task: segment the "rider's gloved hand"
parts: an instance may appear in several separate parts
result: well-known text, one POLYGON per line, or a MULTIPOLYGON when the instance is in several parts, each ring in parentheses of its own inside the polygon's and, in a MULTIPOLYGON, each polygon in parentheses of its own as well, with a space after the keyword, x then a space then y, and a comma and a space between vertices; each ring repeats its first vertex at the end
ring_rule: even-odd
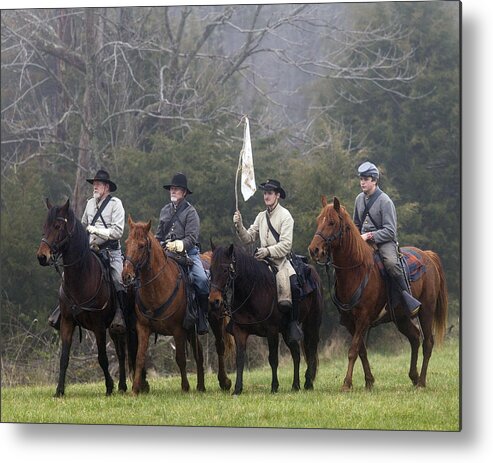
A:
POLYGON ((182 240, 173 240, 175 241, 171 241, 166 244, 166 249, 171 252, 179 253, 183 251, 184 247, 184 244, 182 240))
POLYGON ((270 256, 270 250, 269 252, 268 248, 260 248, 256 251, 255 256, 255 258, 258 260, 262 260, 270 256))
POLYGON ((85 228, 89 233, 94 234, 101 238, 107 241, 110 237, 110 229, 89 225, 85 228))

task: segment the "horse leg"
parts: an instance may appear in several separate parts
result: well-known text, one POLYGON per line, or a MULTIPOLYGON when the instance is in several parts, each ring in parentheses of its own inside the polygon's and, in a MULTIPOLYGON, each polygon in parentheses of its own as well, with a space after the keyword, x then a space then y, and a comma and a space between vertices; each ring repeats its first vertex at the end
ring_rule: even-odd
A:
POLYGON ((300 377, 299 373, 300 365, 300 347, 298 342, 294 342, 288 343, 287 338, 287 333, 283 333, 283 338, 290 351, 293 362, 293 376, 292 391, 298 391, 301 389, 300 384, 300 377))
POLYGON ((357 319, 355 325, 354 329, 354 333, 352 333, 352 340, 351 345, 348 352, 348 365, 346 375, 343 383, 342 390, 343 392, 347 392, 351 390, 352 386, 352 379, 354 368, 355 362, 359 354, 363 336, 363 334, 368 327, 368 323, 365 321, 364 323, 361 319, 357 319))
POLYGON ((235 386, 234 390, 233 395, 239 395, 242 393, 243 385, 243 374, 245 358, 246 348, 246 344, 248 337, 248 333, 242 331, 235 327, 234 331, 234 335, 236 347, 236 377, 235 386))
MULTIPOLYGON (((429 361, 431 357, 434 345, 434 338, 432 330, 431 323, 424 320, 425 316, 419 318, 424 321, 421 324, 423 332, 423 342, 422 346, 423 352, 423 358, 421 370, 418 382, 416 385, 418 387, 426 387, 426 380, 427 372, 429 361)), ((432 313, 432 311, 427 311, 423 305, 421 309, 423 312, 421 313, 432 313)))
POLYGON ((226 373, 225 364, 224 359, 225 347, 222 324, 221 320, 214 316, 209 316, 209 324, 212 330, 215 337, 215 344, 216 350, 218 357, 218 372, 217 376, 219 383, 221 389, 226 391, 230 389, 232 384, 226 373))
POLYGON ((367 390, 372 390, 375 380, 371 371, 370 365, 367 356, 367 351, 364 339, 362 339, 359 352, 359 356, 362 363, 365 379, 365 386, 367 390))
POLYGON ((307 367, 305 374, 304 390, 312 390, 314 381, 317 373, 318 363, 318 352, 319 334, 319 330, 317 326, 315 326, 307 321, 308 322, 303 323, 303 345, 307 367))
POLYGON ((404 334, 408 338, 411 348, 411 357, 410 362, 409 377, 415 386, 418 384, 419 376, 417 368, 417 363, 419 350, 420 340, 420 335, 417 327, 413 325, 412 321, 406 316, 397 319, 396 322, 398 328, 400 332, 404 334))
POLYGON ((104 327, 94 331, 98 350, 98 361, 103 371, 104 377, 105 377, 106 395, 109 396, 112 394, 114 387, 114 383, 112 378, 109 372, 109 364, 106 349, 106 331, 104 327))
MULTIPOLYGON (((136 329, 137 327, 138 345, 135 363, 134 379, 133 381, 132 392, 135 396, 141 392, 144 392, 143 384, 142 384, 144 378, 143 373, 145 363, 145 359, 148 347, 150 332, 150 328, 141 324, 137 322, 136 329)), ((144 380, 147 384, 147 381, 144 380)))
POLYGON ((60 360, 59 376, 58 383, 54 397, 58 398, 64 395, 65 391, 65 383, 66 373, 68 366, 69 361, 70 353, 75 325, 71 320, 67 320, 62 315, 60 330, 60 334, 62 345, 60 360))
POLYGON ((126 351, 126 343, 125 334, 121 335, 113 334, 110 329, 110 336, 114 344, 118 360, 119 366, 119 376, 118 391, 123 393, 127 391, 126 376, 126 367, 125 363, 126 351))
POLYGON ((178 366, 180 370, 181 378, 181 388, 183 392, 188 392, 190 388, 186 372, 186 343, 187 339, 185 331, 181 331, 179 334, 175 334, 174 337, 176 348, 176 352, 175 359, 178 366))
POLYGON ((191 330, 188 334, 189 341, 192 347, 197 369, 197 390, 205 393, 204 370, 204 362, 202 345, 195 332, 191 330))
MULTIPOLYGON (((277 372, 278 368, 279 359, 278 358, 279 340, 279 336, 276 332, 276 334, 267 337, 268 342, 269 354, 268 360, 271 367, 272 374, 271 389, 271 393, 275 393, 278 392, 279 384, 277 372)), ((299 385, 299 373, 298 375, 298 387, 299 385)), ((298 368, 299 366, 299 360, 298 362, 298 368)), ((297 344, 296 342, 292 344, 297 344)))

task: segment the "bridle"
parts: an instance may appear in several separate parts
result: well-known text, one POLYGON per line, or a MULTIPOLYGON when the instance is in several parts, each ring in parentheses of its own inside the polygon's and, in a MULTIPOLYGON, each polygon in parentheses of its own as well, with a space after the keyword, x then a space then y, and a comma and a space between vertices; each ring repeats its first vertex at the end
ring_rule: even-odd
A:
POLYGON ((76 225, 76 220, 74 220, 73 225, 71 231, 67 230, 68 224, 68 220, 66 217, 58 216, 55 219, 55 221, 62 221, 65 225, 64 229, 65 235, 59 242, 51 243, 43 236, 41 239, 41 242, 46 244, 50 250, 51 256, 49 264, 55 267, 56 271, 60 274, 59 267, 69 267, 74 265, 81 261, 85 257, 86 251, 78 258, 73 262, 67 264, 59 262, 63 252, 63 248, 68 244, 73 235, 75 231, 76 225))
POLYGON ((343 227, 343 218, 339 214, 340 226, 338 231, 332 235, 328 236, 317 230, 315 234, 316 236, 320 236, 324 241, 327 253, 327 258, 326 262, 317 262, 321 265, 324 265, 327 274, 329 291, 331 299, 335 306, 342 311, 349 311, 358 304, 361 298, 362 294, 368 283, 369 279, 369 272, 366 272, 360 284, 357 288, 348 302, 344 303, 339 300, 336 295, 337 278, 334 278, 334 284, 332 284, 330 272, 330 267, 339 270, 351 270, 359 267, 363 265, 362 261, 352 266, 344 267, 334 264, 333 259, 333 252, 332 243, 340 238, 341 244, 345 232, 349 232, 349 226, 343 227))
POLYGON ((228 275, 226 283, 222 288, 211 282, 211 289, 215 289, 222 293, 224 311, 225 315, 230 317, 232 321, 240 325, 252 325, 262 323, 271 317, 271 316, 277 300, 274 298, 269 314, 262 320, 250 322, 239 322, 232 316, 239 311, 246 303, 250 298, 256 286, 256 282, 255 281, 250 291, 243 301, 243 302, 233 309, 233 305, 235 290, 235 284, 237 276, 235 265, 237 262, 233 253, 231 262, 228 264, 228 275), (228 299, 228 293, 230 293, 229 302, 228 299))

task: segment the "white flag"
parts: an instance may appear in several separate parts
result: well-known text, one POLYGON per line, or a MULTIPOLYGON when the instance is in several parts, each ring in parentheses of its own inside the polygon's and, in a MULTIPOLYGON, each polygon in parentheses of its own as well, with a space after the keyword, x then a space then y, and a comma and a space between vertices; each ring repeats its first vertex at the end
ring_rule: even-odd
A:
POLYGON ((241 190, 244 200, 247 201, 255 193, 256 189, 253 160, 253 156, 250 137, 249 120, 245 115, 245 123, 243 147, 240 154, 241 158, 241 190))

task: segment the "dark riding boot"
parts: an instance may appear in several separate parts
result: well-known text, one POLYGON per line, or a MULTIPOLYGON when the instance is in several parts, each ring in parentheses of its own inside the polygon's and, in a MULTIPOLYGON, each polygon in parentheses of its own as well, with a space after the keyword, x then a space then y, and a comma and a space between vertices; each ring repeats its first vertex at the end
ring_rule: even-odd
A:
POLYGON ((208 318, 209 302, 208 295, 207 294, 203 295, 198 295, 198 311, 197 332, 200 336, 208 333, 208 318))
POLYGON ((117 292, 117 306, 116 311, 114 317, 110 326, 110 332, 114 334, 124 334, 126 330, 125 320, 124 318, 124 314, 126 310, 126 292, 122 290, 117 292))
POLYGON ((61 315, 60 307, 58 304, 57 306, 49 317, 48 320, 48 324, 54 329, 59 331, 60 329, 61 315))
POLYGON ((288 341, 289 343, 294 341, 297 342, 301 341, 303 334, 299 322, 299 304, 301 293, 297 279, 297 275, 292 275, 290 278, 291 291, 292 295, 292 303, 290 309, 290 319, 288 333, 288 341))
POLYGON ((394 280, 398 287, 400 291, 401 295, 401 299, 403 303, 404 307, 408 312, 411 318, 416 316, 419 310, 421 303, 416 299, 409 293, 407 284, 404 275, 400 275, 400 276, 394 279, 394 280))

